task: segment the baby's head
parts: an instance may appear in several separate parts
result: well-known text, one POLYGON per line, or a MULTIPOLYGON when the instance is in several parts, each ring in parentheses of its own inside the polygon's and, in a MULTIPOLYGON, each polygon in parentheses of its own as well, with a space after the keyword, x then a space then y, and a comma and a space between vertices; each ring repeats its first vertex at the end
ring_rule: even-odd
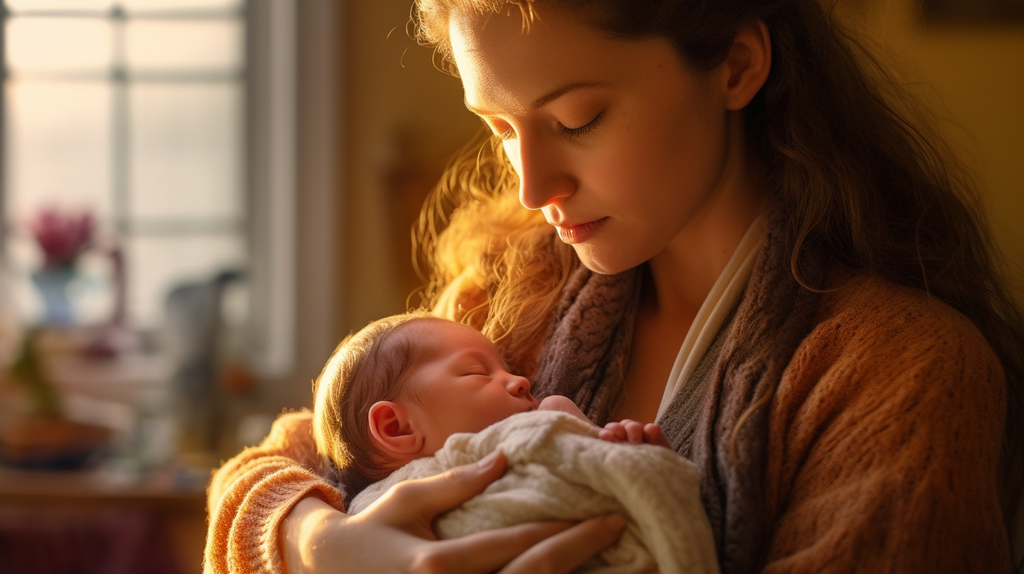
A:
POLYGON ((329 458, 339 471, 351 495, 386 476, 409 461, 434 454, 452 433, 477 432, 511 415, 536 409, 538 402, 530 393, 529 380, 509 373, 496 347, 478 331, 460 324, 419 313, 392 316, 373 323, 341 342, 315 382, 313 431, 318 451, 329 458))

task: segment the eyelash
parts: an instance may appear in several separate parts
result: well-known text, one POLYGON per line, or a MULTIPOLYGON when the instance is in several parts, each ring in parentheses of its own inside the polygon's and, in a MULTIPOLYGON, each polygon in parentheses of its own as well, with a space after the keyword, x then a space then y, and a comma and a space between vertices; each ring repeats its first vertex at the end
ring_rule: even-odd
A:
MULTIPOLYGON (((603 117, 603 110, 595 118, 585 125, 575 128, 570 128, 562 126, 559 132, 560 135, 568 139, 575 139, 588 134, 597 128, 603 117)), ((516 132, 510 127, 509 129, 499 134, 498 137, 502 140, 506 140, 512 138, 516 132)))
POLYGON ((575 128, 561 127, 560 134, 564 137, 571 139, 578 138, 588 134, 594 130, 598 125, 603 117, 603 110, 595 118, 585 125, 575 128))

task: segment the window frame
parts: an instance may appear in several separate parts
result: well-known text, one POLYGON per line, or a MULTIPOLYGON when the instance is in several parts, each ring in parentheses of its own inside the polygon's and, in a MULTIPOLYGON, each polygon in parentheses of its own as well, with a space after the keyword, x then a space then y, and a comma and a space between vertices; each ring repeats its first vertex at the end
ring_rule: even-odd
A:
MULTIPOLYGON (((250 295, 248 353, 254 372, 273 386, 285 380, 308 377, 309 370, 318 369, 335 342, 335 313, 338 281, 336 254, 341 233, 336 222, 336 121, 335 52, 342 8, 330 0, 246 0, 243 5, 245 26, 244 137, 242 186, 246 203, 246 233, 249 250, 248 275, 250 295)), ((0 16, 0 58, 6 78, 6 6, 0 16)), ((0 137, 0 198, 7 183, 6 142, 0 137)), ((9 233, 5 201, 0 201, 0 235, 6 239, 9 233)), ((0 114, 0 133, 6 134, 6 112, 0 114)), ((6 110, 5 90, 0 90, 0 110, 6 110)), ((0 264, 6 263, 6 249, 1 249, 0 264)))

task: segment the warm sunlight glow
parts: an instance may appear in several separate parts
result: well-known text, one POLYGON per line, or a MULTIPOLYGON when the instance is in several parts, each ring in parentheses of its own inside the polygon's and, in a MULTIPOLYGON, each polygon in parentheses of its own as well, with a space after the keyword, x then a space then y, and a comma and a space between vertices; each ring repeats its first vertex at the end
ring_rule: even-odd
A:
POLYGON ((29 18, 14 18, 7 23, 7 64, 14 73, 27 70, 36 71, 58 71, 79 70, 100 71, 110 64, 113 38, 111 25, 103 19, 29 18))
POLYGON ((126 25, 126 43, 129 66, 143 70, 172 70, 181 68, 222 70, 235 69, 242 58, 243 42, 241 24, 237 21, 201 21, 187 22, 143 20, 130 22, 126 25))

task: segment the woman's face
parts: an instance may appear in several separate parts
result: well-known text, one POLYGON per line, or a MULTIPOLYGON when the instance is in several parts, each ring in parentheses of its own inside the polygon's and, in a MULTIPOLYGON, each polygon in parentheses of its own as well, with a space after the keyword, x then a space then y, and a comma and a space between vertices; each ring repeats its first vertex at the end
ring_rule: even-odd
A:
POLYGON ((450 26, 453 53, 464 87, 466 104, 503 138, 504 150, 520 178, 520 202, 528 209, 541 209, 562 240, 573 245, 585 266, 600 273, 616 273, 640 264, 664 251, 716 193, 729 185, 730 146, 721 72, 696 72, 683 62, 671 44, 665 39, 629 40, 613 39, 558 12, 541 9, 527 32, 517 8, 508 14, 454 14, 450 26))

